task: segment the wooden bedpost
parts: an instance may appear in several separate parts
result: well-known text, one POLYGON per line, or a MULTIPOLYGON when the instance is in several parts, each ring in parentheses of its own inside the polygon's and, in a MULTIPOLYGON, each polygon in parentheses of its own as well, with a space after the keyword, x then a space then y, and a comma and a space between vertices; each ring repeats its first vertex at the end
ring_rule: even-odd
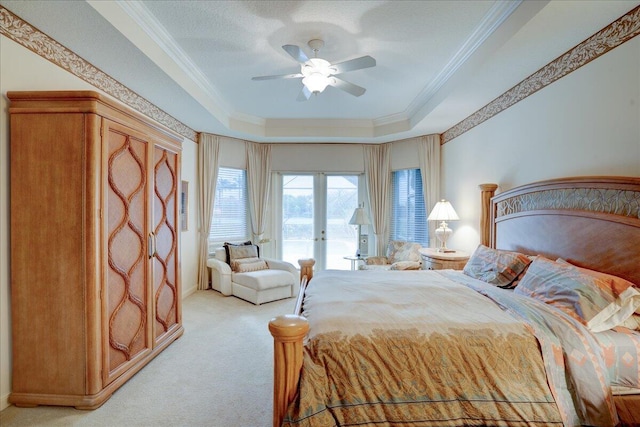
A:
POLYGON ((302 316, 290 314, 276 317, 269 322, 269 329, 274 339, 274 379, 273 412, 273 427, 279 427, 290 403, 295 397, 298 387, 303 356, 303 340, 309 329, 308 321, 302 316))
POLYGON ((302 282, 304 276, 307 276, 307 280, 309 281, 312 279, 313 275, 313 267, 315 263, 315 260, 311 258, 307 259, 299 259, 298 262, 300 266, 300 281, 302 282))
POLYGON ((486 184, 480 184, 479 187, 481 190, 481 205, 480 228, 480 244, 487 246, 491 246, 490 238, 491 234, 491 198, 493 197, 498 186, 497 184, 488 183, 486 184))

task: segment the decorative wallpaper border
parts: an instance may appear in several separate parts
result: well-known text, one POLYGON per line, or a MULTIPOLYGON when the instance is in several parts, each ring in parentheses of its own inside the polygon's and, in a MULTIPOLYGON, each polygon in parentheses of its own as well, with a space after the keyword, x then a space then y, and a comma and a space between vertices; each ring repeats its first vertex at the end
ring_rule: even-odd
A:
POLYGON ((441 134, 441 144, 448 142, 482 123, 527 97, 565 76, 611 50, 640 34, 640 5, 623 16, 526 78, 515 86, 482 108, 441 134))
MULTIPOLYGON (((531 75, 506 92, 440 135, 440 143, 444 144, 468 131, 513 105, 620 45, 640 34, 640 5, 531 75)), ((132 108, 146 115, 191 140, 197 142, 197 132, 176 119, 133 91, 23 20, 0 5, 0 33, 117 99, 132 108)))
POLYGON ((190 140, 197 142, 197 132, 173 117, 96 67, 20 18, 0 5, 0 34, 4 35, 26 48, 117 99, 132 108, 164 125, 190 140))

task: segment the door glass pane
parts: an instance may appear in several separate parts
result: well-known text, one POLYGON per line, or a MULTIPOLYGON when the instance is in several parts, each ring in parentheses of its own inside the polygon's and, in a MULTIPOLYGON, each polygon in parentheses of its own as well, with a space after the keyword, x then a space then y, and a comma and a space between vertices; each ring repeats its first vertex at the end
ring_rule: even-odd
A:
POLYGON ((313 216, 314 202, 313 175, 283 175, 282 204, 282 248, 283 260, 298 266, 298 259, 314 257, 314 243, 313 216))
POLYGON ((343 257, 355 255, 357 246, 357 226, 348 224, 358 204, 358 177, 354 175, 346 175, 344 176, 327 176, 326 225, 326 269, 351 269, 351 261, 343 257))

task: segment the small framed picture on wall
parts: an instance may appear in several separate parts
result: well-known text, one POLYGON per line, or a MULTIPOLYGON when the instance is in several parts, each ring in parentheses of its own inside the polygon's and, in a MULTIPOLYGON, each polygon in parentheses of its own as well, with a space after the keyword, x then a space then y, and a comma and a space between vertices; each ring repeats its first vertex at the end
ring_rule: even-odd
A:
POLYGON ((188 231, 188 189, 189 185, 188 181, 181 181, 180 205, 180 223, 181 231, 188 231))

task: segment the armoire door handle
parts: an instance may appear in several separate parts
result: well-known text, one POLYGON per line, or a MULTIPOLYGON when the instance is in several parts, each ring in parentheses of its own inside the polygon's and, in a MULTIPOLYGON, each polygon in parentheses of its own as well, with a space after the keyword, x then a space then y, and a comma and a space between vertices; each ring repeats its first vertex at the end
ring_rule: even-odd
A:
POLYGON ((150 233, 148 237, 148 256, 150 260, 154 255, 155 253, 155 237, 154 233, 150 233))

